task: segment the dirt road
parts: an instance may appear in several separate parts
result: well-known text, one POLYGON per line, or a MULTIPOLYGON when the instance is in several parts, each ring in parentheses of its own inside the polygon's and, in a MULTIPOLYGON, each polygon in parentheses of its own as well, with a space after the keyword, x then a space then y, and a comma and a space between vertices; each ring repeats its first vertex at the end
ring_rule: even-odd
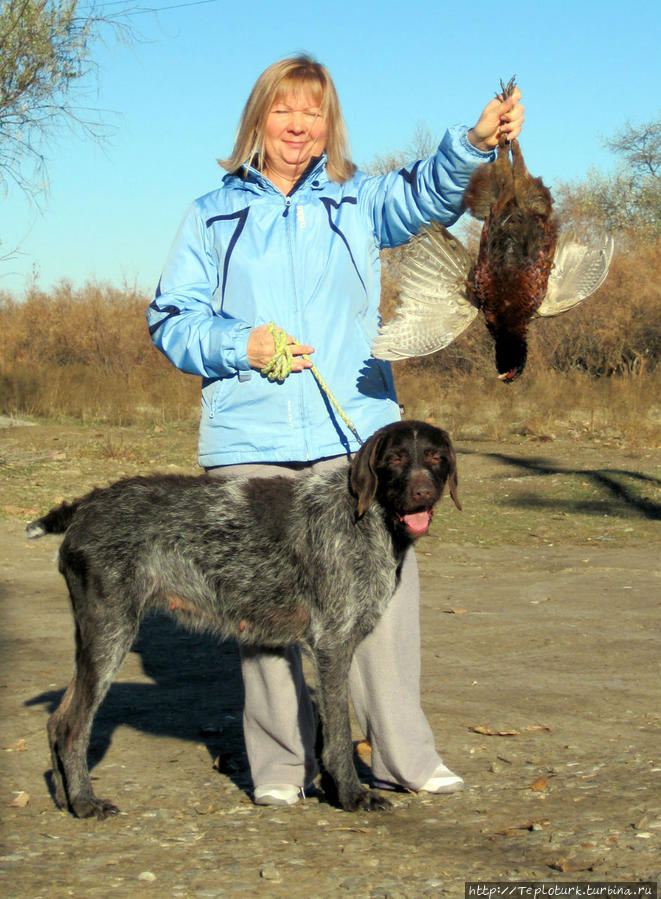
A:
POLYGON ((235 896, 376 897, 463 896, 465 881, 650 881, 661 877, 661 707, 659 635, 661 572, 658 536, 658 451, 635 454, 572 445, 497 447, 459 445, 465 516, 443 504, 431 535, 417 544, 423 587, 423 702, 445 761, 467 780, 464 793, 443 797, 396 795, 392 812, 349 815, 313 797, 288 810, 252 806, 241 734, 241 684, 234 647, 176 631, 165 618, 148 621, 98 716, 91 750, 96 791, 118 803, 122 815, 104 822, 76 820, 56 809, 50 796, 45 723, 71 676, 73 635, 65 587, 53 564, 58 538, 27 542, 22 534, 32 506, 82 492, 96 482, 147 467, 160 451, 134 449, 108 455, 99 477, 99 457, 84 449, 93 439, 49 430, 13 429, 2 446, 7 489, 0 521, 2 640, 2 849, 0 889, 5 897, 141 895, 208 897, 235 896), (646 482, 642 494, 629 485, 646 482))

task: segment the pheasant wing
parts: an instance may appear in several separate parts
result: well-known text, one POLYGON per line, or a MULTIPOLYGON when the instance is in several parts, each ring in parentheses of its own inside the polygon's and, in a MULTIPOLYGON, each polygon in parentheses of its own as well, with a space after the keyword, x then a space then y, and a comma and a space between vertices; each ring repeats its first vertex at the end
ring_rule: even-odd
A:
POLYGON ((399 302, 395 317, 383 326, 373 344, 372 353, 377 359, 394 360, 430 354, 446 346, 467 328, 478 313, 467 297, 466 280, 474 261, 460 242, 438 223, 433 222, 410 241, 410 251, 403 265, 399 302))
POLYGON ((546 296, 538 310, 539 315, 548 317, 560 314, 575 306, 596 291, 606 278, 614 249, 614 242, 612 236, 605 236, 598 246, 586 246, 573 241, 571 233, 564 233, 558 241, 554 256, 554 264, 550 274, 546 296))

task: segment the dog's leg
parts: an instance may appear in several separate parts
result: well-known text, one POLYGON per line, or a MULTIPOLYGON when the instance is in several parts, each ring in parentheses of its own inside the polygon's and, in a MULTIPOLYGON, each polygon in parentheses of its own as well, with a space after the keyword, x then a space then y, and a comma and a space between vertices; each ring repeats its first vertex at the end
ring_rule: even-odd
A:
POLYGON ((348 691, 348 674, 352 656, 352 649, 335 645, 330 649, 318 646, 313 649, 318 675, 318 687, 320 695, 320 712, 322 721, 324 745, 322 759, 325 769, 335 782, 340 805, 347 811, 384 809, 390 807, 390 802, 376 793, 365 788, 359 781, 353 760, 353 750, 350 725, 348 691))
POLYGON ((69 806, 62 767, 60 762, 57 738, 57 721, 67 713, 70 706, 76 683, 75 675, 66 690, 56 711, 50 716, 47 727, 52 764, 52 776, 56 802, 59 807, 65 809, 69 806))
POLYGON ((93 616, 79 615, 80 605, 74 598, 72 589, 72 600, 76 617, 76 672, 59 706, 49 719, 48 732, 52 759, 56 801, 62 807, 69 807, 76 816, 81 818, 95 816, 102 819, 119 811, 113 802, 95 797, 91 784, 87 762, 87 754, 93 719, 134 639, 138 623, 125 620, 112 626, 107 617, 103 623, 93 616))

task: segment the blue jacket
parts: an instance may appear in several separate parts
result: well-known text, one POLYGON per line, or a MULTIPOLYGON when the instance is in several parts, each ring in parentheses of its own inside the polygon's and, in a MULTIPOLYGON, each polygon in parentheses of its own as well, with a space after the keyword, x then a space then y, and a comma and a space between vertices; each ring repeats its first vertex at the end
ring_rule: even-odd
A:
POLYGON ((310 370, 291 374, 283 384, 271 382, 249 367, 245 349, 250 330, 272 320, 300 342, 315 347, 313 361, 363 439, 382 426, 400 418, 389 363, 375 360, 369 352, 379 324, 380 270, 379 249, 403 244, 432 218, 449 226, 462 212, 462 194, 475 167, 493 157, 475 150, 467 140, 465 127, 448 130, 435 156, 382 176, 369 177, 360 172, 342 185, 328 180, 324 156, 287 198, 259 172, 250 168, 244 177, 227 174, 220 188, 194 201, 180 226, 147 317, 153 342, 179 369, 203 377, 199 456, 202 467, 240 463, 314 460, 357 450, 359 446, 325 400, 310 370))

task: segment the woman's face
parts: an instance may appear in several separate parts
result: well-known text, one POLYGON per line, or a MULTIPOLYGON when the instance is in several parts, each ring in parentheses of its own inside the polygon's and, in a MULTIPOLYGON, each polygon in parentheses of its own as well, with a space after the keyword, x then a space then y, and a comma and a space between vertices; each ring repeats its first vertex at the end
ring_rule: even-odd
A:
POLYGON ((312 157, 321 155, 325 148, 327 133, 327 123, 320 106, 318 92, 304 89, 296 92, 288 91, 277 97, 267 117, 265 128, 264 144, 267 169, 275 170, 284 174, 288 172, 293 176, 300 175, 312 157))

